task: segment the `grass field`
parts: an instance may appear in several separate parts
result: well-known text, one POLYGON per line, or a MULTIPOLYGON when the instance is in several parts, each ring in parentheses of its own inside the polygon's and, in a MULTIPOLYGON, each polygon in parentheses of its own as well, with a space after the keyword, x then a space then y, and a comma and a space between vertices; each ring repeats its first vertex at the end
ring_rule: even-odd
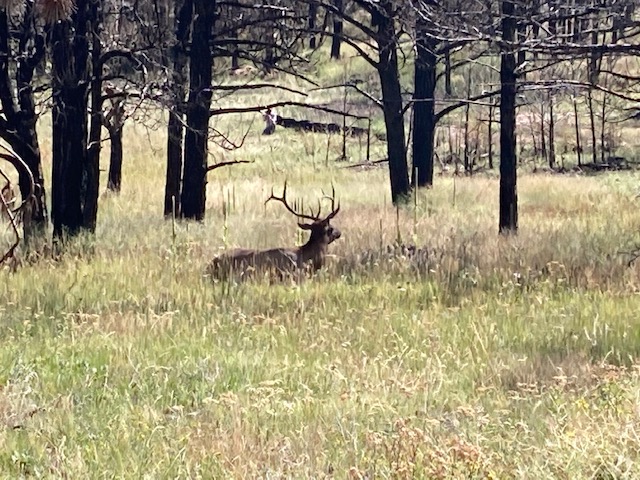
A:
MULTIPOLYGON (((498 179, 493 173, 469 177, 436 176, 434 189, 420 192, 411 204, 397 212, 390 204, 386 169, 345 169, 338 138, 279 130, 275 136, 262 137, 260 120, 255 122, 242 150, 224 157, 255 160, 254 164, 215 170, 209 177, 207 218, 203 224, 175 224, 162 219, 165 136, 130 125, 127 134, 122 195, 102 194, 96 239, 77 238, 62 258, 26 264, 15 273, 0 272, 0 477, 89 478, 414 478, 631 479, 640 477, 640 268, 622 253, 640 245, 639 174, 629 173, 583 176, 520 173, 520 235, 503 239, 497 235, 498 179), (344 233, 331 247, 328 267, 315 278, 296 286, 257 282, 240 285, 215 285, 203 275, 206 264, 222 249, 235 246, 262 248, 300 243, 294 220, 280 205, 263 205, 273 186, 277 191, 288 178, 291 194, 312 202, 333 183, 343 208, 334 222, 344 233), (419 246, 415 253, 387 248, 397 242, 419 246)), ((348 156, 361 161, 364 148, 351 139, 348 156)), ((383 144, 375 144, 372 158, 384 157, 383 144)), ((220 123, 221 131, 232 130, 233 123, 220 123)))

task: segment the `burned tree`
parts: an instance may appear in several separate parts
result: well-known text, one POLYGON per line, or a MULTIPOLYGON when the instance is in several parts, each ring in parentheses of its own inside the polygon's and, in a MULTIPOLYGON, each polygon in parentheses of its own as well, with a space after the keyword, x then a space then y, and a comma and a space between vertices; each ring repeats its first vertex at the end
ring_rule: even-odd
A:
POLYGON ((0 103, 1 107, 0 128, 0 138, 7 142, 23 162, 17 168, 19 175, 19 187, 22 198, 30 197, 30 202, 22 212, 22 218, 24 237, 28 240, 45 232, 47 222, 44 179, 42 169, 40 148, 36 128, 37 116, 34 92, 34 77, 36 69, 44 59, 45 53, 44 33, 37 26, 35 17, 36 13, 33 2, 27 2, 22 9, 11 10, 12 2, 5 2, 0 9, 0 103))
POLYGON ((210 116, 220 113, 210 107, 218 95, 227 95, 245 88, 277 88, 276 84, 247 85, 243 86, 215 84, 213 74, 214 60, 229 58, 236 67, 245 62, 290 75, 297 75, 293 62, 297 58, 295 52, 307 32, 302 26, 309 22, 304 13, 275 1, 257 5, 226 5, 218 11, 215 2, 195 0, 177 0, 174 15, 174 31, 169 70, 169 101, 170 109, 167 174, 165 192, 165 215, 200 221, 204 219, 206 198, 206 175, 212 168, 208 166, 209 141, 213 142, 225 149, 235 149, 241 145, 209 126, 210 116))
POLYGON ((58 12, 51 20, 51 30, 49 36, 52 66, 53 114, 52 130, 53 142, 52 209, 54 237, 61 238, 64 234, 75 235, 87 226, 85 222, 84 210, 87 200, 87 192, 94 188, 87 188, 88 158, 87 146, 88 130, 88 92, 90 84, 90 43, 91 5, 90 0, 78 0, 71 14, 62 18, 58 12))
POLYGON ((216 2, 212 0, 194 0, 194 17, 192 39, 189 58, 190 64, 189 94, 187 102, 186 122, 187 126, 185 138, 184 159, 184 169, 181 202, 181 216, 186 219, 203 220, 205 212, 206 190, 207 158, 208 154, 209 120, 212 95, 212 79, 213 57, 210 47, 215 19, 215 12, 216 2))
POLYGON ((342 17, 344 10, 343 0, 333 0, 333 4, 335 8, 335 12, 333 16, 333 31, 330 55, 332 59, 339 59, 341 52, 341 47, 343 32, 343 21, 342 17))
POLYGON ((515 132, 516 124, 516 99, 517 87, 515 40, 517 23, 515 15, 515 2, 506 0, 502 4, 502 21, 501 63, 500 74, 501 91, 500 98, 500 182, 499 229, 500 233, 516 233, 518 226, 517 179, 516 140, 515 132))
POLYGON ((354 12, 339 8, 333 3, 325 3, 324 8, 334 16, 339 16, 354 32, 347 35, 343 31, 340 35, 341 40, 352 48, 376 70, 380 81, 381 98, 377 99, 370 94, 361 90, 354 84, 349 84, 370 99, 382 110, 384 115, 392 200, 395 204, 404 200, 410 192, 404 121, 404 110, 398 58, 400 27, 399 22, 404 13, 404 2, 385 0, 376 3, 360 0, 354 3, 357 8, 354 12), (370 20, 369 25, 362 21, 362 13, 366 14, 370 20), (361 46, 364 39, 371 49, 366 49, 361 46))
POLYGON ((193 13, 192 0, 175 0, 174 9, 174 25, 175 35, 170 52, 169 85, 170 90, 169 107, 169 117, 167 129, 167 162, 164 211, 165 216, 181 216, 181 196, 183 161, 184 133, 184 102, 186 98, 186 88, 188 84, 187 73, 189 59, 187 55, 187 51, 191 33, 193 13))

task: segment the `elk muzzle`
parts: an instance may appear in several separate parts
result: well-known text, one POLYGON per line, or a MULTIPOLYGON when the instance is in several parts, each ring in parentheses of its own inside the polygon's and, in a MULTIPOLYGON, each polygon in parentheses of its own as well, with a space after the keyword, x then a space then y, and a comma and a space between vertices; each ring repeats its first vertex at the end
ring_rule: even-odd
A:
POLYGON ((331 243, 340 238, 342 234, 340 230, 339 229, 334 227, 330 227, 329 231, 326 233, 328 233, 329 243, 331 243))

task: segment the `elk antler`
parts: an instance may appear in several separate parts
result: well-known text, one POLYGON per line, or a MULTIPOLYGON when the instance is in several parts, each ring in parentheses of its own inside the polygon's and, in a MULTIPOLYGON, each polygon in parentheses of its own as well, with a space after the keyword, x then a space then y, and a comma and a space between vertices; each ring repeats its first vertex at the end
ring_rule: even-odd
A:
POLYGON ((332 191, 331 196, 326 195, 323 190, 322 192, 323 194, 323 198, 328 198, 331 202, 331 208, 332 210, 330 214, 323 220, 328 221, 334 218, 338 213, 340 209, 340 202, 338 202, 338 206, 336 208, 335 203, 335 188, 332 182, 332 191))
POLYGON ((285 180, 283 192, 281 197, 274 196, 273 187, 270 197, 265 202, 265 204, 271 200, 275 200, 281 202, 287 209, 291 213, 299 218, 309 220, 313 222, 324 221, 330 220, 336 216, 340 209, 339 203, 336 209, 335 204, 335 189, 332 184, 332 195, 330 196, 326 195, 323 190, 323 198, 327 198, 331 200, 331 206, 332 210, 330 214, 323 219, 320 217, 322 207, 319 199, 318 203, 318 210, 316 214, 311 207, 310 210, 310 215, 300 213, 290 206, 286 198, 287 182, 285 180))
POLYGON ((313 215, 313 211, 311 211, 312 215, 307 215, 303 213, 300 213, 290 206, 286 198, 287 182, 285 180, 284 186, 283 193, 281 197, 275 196, 272 189, 270 197, 265 201, 265 204, 271 200, 275 200, 280 202, 286 207, 288 211, 299 218, 308 220, 313 221, 319 221, 319 216, 313 215))

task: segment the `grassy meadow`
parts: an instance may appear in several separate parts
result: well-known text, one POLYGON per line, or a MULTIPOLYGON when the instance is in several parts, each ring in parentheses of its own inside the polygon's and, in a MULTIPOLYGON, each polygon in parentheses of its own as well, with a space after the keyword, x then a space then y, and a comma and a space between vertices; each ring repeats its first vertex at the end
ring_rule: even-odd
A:
MULTIPOLYGON (((0 270, 0 478, 129 478, 542 479, 630 479, 640 477, 640 269, 621 253, 640 245, 639 174, 625 173, 592 176, 533 174, 523 167, 519 184, 520 232, 515 238, 497 236, 498 178, 490 173, 470 177, 436 176, 434 189, 419 192, 411 204, 397 211, 390 205, 387 168, 344 168, 339 138, 279 130, 271 137, 261 137, 262 120, 248 117, 216 120, 219 131, 240 135, 238 125, 251 129, 243 148, 230 154, 213 148, 212 161, 243 159, 256 162, 217 170, 209 174, 207 219, 203 224, 173 223, 162 219, 165 133, 130 124, 127 131, 122 194, 102 193, 96 238, 77 238, 61 258, 28 263, 14 273, 0 270), (329 266, 316 277, 299 285, 253 282, 241 285, 214 284, 202 274, 214 254, 233 246, 264 248, 302 242, 293 218, 279 205, 263 205, 273 186, 277 192, 287 178, 291 195, 312 203, 333 183, 343 208, 334 222, 344 236, 330 247, 329 266), (388 248, 397 242, 417 245, 416 251, 388 248)), ((351 138, 348 154, 355 163, 363 158, 363 145, 351 138)), ((371 158, 384 157, 384 145, 375 143, 371 158)))

